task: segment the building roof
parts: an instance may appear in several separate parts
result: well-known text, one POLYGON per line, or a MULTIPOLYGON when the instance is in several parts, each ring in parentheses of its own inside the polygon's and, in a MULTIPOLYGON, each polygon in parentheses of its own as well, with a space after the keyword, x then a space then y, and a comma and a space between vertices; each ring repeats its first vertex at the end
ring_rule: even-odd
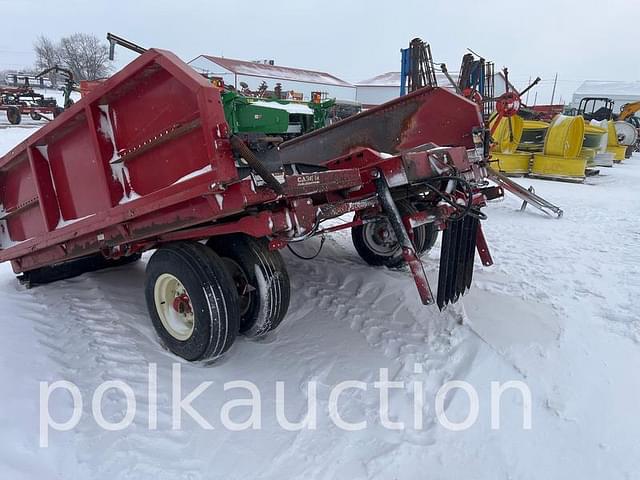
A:
POLYGON ((624 97, 640 97, 640 81, 607 81, 585 80, 576 91, 574 95, 584 96, 587 95, 591 96, 624 97))
MULTIPOLYGON (((388 72, 362 81, 355 84, 359 87, 394 87, 399 88, 401 83, 400 78, 401 72, 388 72)), ((446 87, 451 87, 450 82, 444 74, 436 72, 436 78, 438 85, 446 87)), ((454 80, 457 80, 458 74, 457 72, 450 72, 450 74, 454 80)))
POLYGON ((387 72, 365 80, 361 81, 356 84, 358 86, 390 86, 399 88, 400 84, 400 72, 387 72))
POLYGON ((354 85, 328 73, 310 70, 258 63, 206 55, 201 56, 236 74, 243 75, 276 79, 338 86, 354 88, 354 85))

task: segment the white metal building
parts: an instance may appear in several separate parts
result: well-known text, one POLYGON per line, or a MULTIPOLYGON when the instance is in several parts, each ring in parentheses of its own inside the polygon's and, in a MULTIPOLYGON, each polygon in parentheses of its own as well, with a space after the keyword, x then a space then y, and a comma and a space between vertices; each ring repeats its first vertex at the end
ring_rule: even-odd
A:
POLYGON ((222 78, 226 84, 233 85, 236 89, 240 89, 240 83, 245 82, 251 90, 257 90, 264 80, 267 84, 269 90, 273 90, 277 83, 281 84, 283 92, 294 91, 302 94, 305 101, 311 100, 311 92, 325 92, 329 98, 346 101, 356 101, 356 87, 348 82, 328 73, 297 68, 285 67, 269 63, 243 61, 206 55, 200 55, 188 63, 198 72, 222 78))
MULTIPOLYGON (((375 106, 398 97, 400 93, 400 72, 388 72, 360 82, 356 84, 356 100, 362 104, 364 108, 375 106)), ((505 92, 505 82, 503 74, 500 72, 495 75, 495 95, 498 96, 505 92)), ((440 73, 436 73, 436 79, 439 86, 454 90, 453 86, 444 74, 440 73)), ((458 76, 458 72, 449 72, 453 80, 457 82, 458 76)))
POLYGON ((365 108, 381 104, 385 102, 393 99, 399 96, 400 88, 400 72, 388 72, 363 81, 356 84, 356 101, 362 104, 365 108))
POLYGON ((631 81, 627 82, 621 81, 607 81, 585 80, 575 92, 572 98, 571 107, 577 108, 581 99, 585 97, 604 97, 612 99, 615 102, 614 107, 614 112, 618 112, 623 105, 630 102, 640 101, 640 81, 631 81))

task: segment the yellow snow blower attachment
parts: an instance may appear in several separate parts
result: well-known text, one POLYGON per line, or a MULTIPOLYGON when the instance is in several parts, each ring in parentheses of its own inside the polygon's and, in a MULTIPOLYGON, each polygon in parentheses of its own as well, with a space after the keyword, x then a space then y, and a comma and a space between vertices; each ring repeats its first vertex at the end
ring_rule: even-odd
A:
POLYGON ((490 124, 498 122, 493 134, 494 146, 491 155, 493 161, 497 161, 499 171, 507 175, 513 175, 518 176, 528 174, 531 153, 518 151, 519 145, 521 144, 524 128, 525 121, 520 116, 516 115, 511 117, 505 117, 495 118, 490 124))
POLYGON ((549 123, 541 120, 524 120, 523 125, 523 131, 518 150, 524 152, 541 153, 544 149, 544 143, 549 126, 549 123))
POLYGON ((584 140, 585 124, 582 116, 566 116, 561 114, 554 117, 548 129, 545 140, 543 153, 534 154, 531 170, 531 176, 535 177, 576 182, 583 182, 585 177, 586 163, 585 158, 580 156, 584 140))

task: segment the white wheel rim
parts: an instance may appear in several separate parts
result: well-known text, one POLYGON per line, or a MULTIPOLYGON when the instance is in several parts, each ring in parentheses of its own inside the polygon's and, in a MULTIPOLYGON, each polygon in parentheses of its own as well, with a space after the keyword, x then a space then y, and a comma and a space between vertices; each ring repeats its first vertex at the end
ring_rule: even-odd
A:
POLYGON ((370 250, 380 256, 388 257, 395 256, 399 250, 399 244, 389 222, 385 220, 380 220, 375 222, 366 224, 364 230, 364 240, 370 250))
POLYGON ((165 329, 171 336, 180 341, 184 341, 190 338, 193 334, 195 322, 195 316, 190 298, 186 289, 180 281, 174 276, 170 274, 163 274, 156 281, 154 291, 154 295, 156 310, 165 329))

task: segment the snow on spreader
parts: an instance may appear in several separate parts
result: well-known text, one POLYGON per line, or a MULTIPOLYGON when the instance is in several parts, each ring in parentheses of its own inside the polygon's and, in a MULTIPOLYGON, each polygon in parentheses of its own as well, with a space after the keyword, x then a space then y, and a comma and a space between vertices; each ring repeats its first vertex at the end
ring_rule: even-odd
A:
POLYGON ((0 159, 0 261, 10 261, 23 283, 34 285, 137 260, 143 251, 156 250, 147 266, 146 299, 152 321, 165 346, 188 361, 215 358, 228 350, 238 333, 258 337, 278 327, 286 313, 291 293, 286 268, 278 250, 291 243, 350 227, 357 252, 370 265, 393 267, 409 266, 423 304, 436 303, 442 309, 470 288, 476 249, 484 265, 492 264, 480 224, 486 200, 502 196, 502 188, 487 185, 488 140, 477 105, 442 88, 425 88, 339 123, 292 140, 266 152, 253 152, 242 138, 232 132, 226 120, 219 89, 168 51, 149 50, 0 159), (443 233, 437 294, 433 295, 419 257, 434 245, 439 230, 443 233), (352 221, 327 227, 325 221, 353 212, 352 221))

